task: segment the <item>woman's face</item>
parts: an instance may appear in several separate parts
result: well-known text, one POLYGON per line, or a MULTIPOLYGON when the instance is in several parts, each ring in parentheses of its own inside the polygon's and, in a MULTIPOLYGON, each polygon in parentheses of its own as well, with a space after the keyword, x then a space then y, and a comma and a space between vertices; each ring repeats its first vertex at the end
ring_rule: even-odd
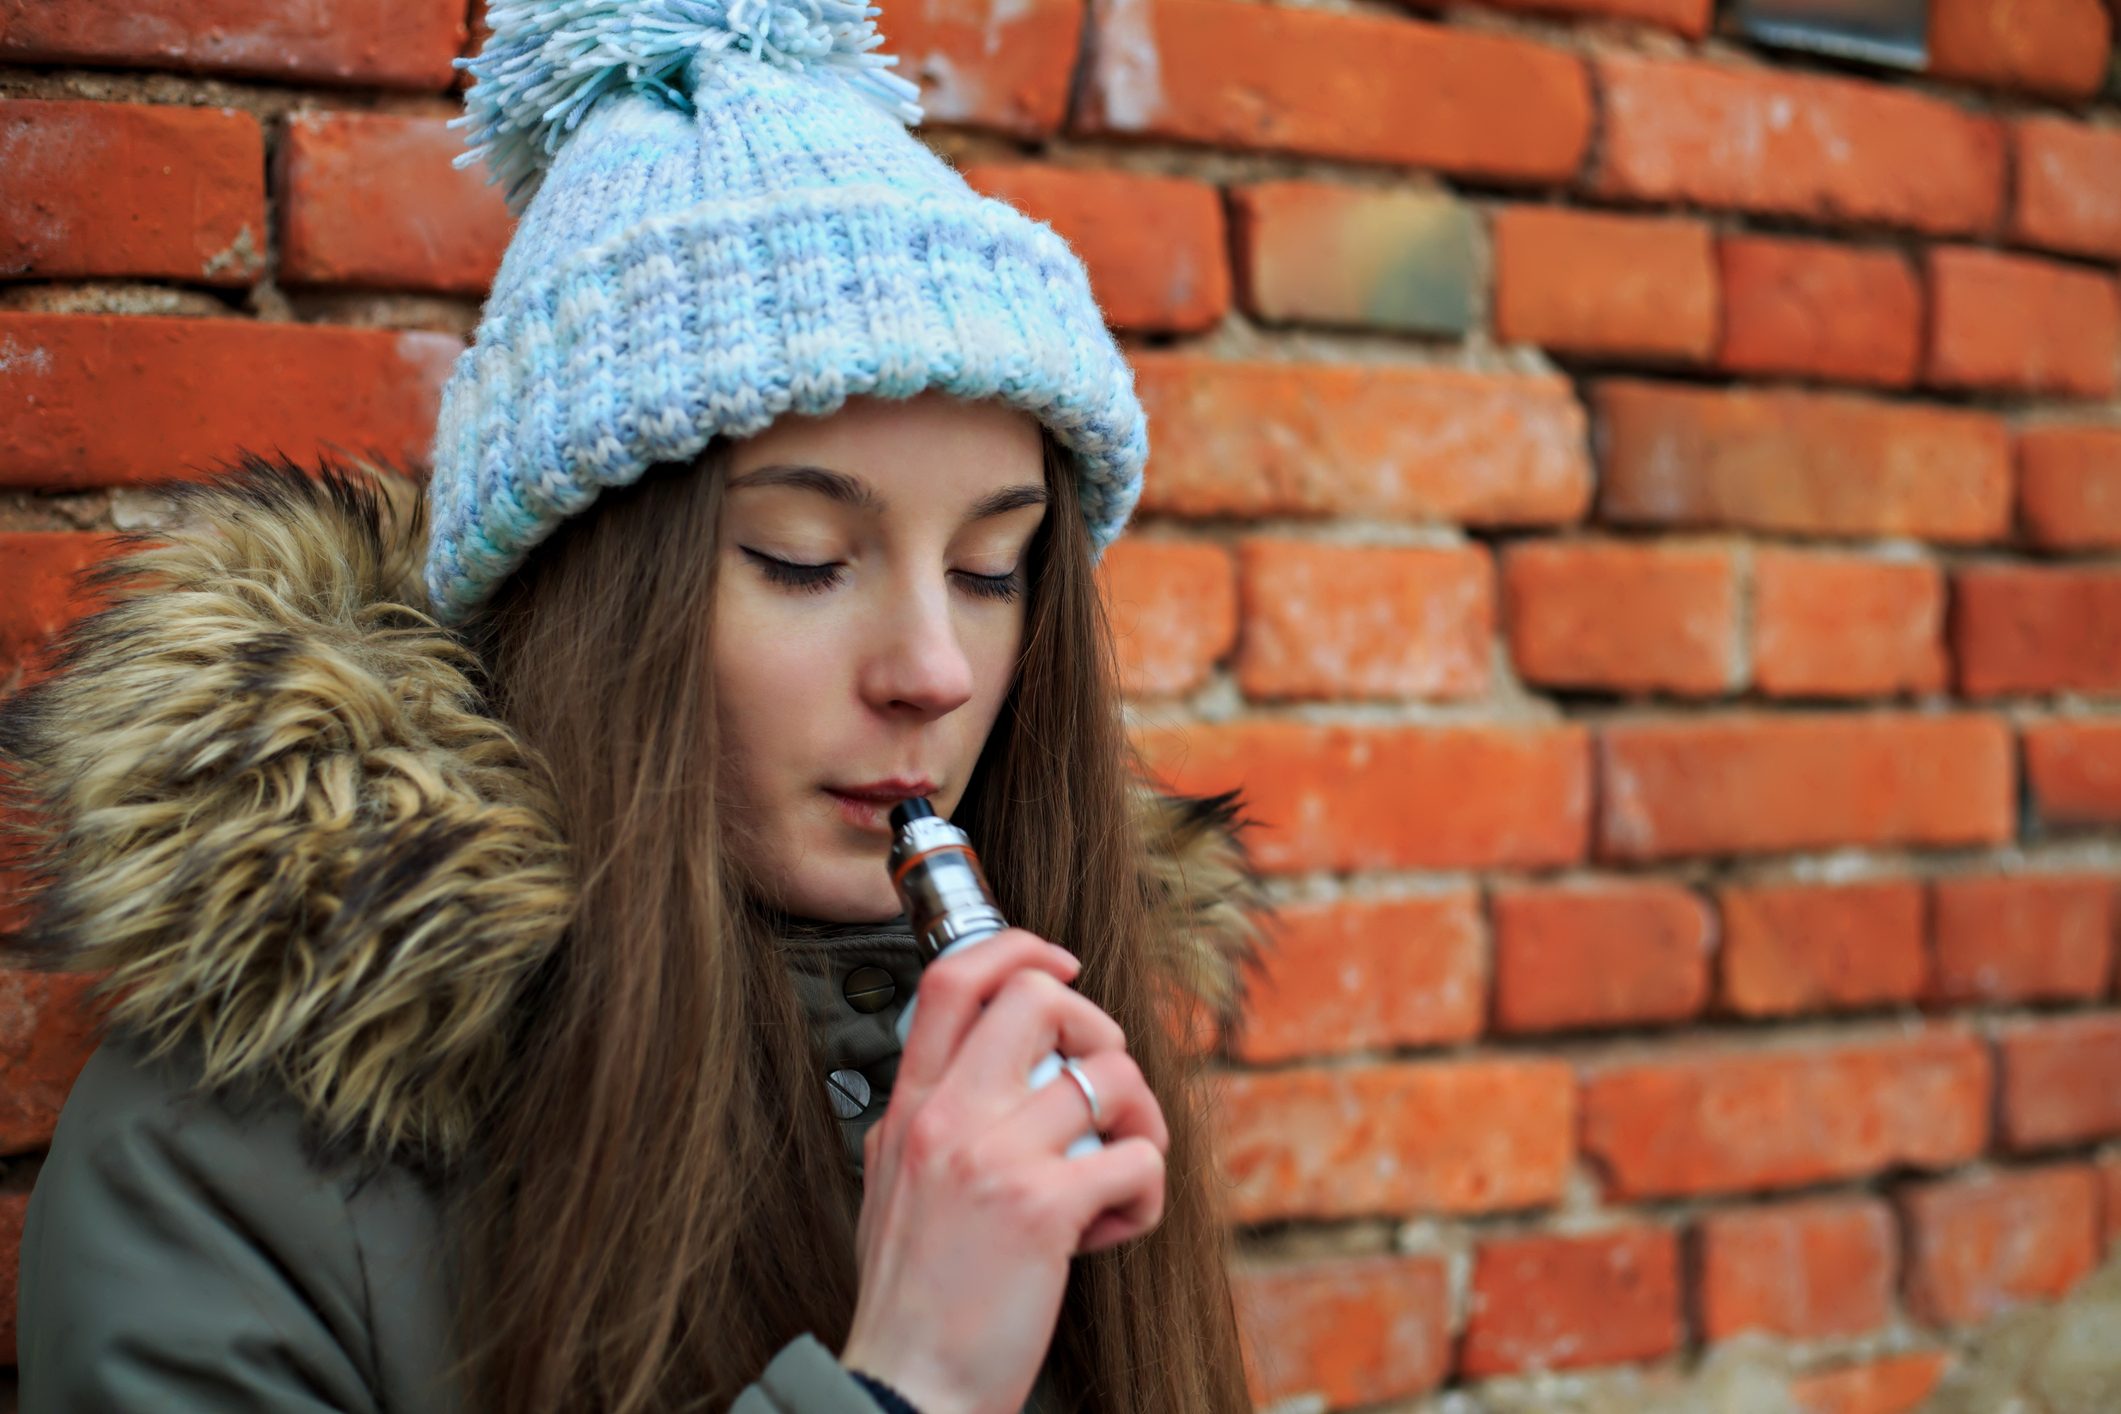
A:
POLYGON ((1039 422, 1005 403, 964 401, 931 391, 908 401, 856 396, 826 419, 789 415, 731 449, 721 525, 713 643, 714 685, 723 744, 723 799, 733 847, 776 905, 797 916, 845 922, 884 921, 902 912, 887 874, 888 806, 863 807, 834 792, 890 780, 919 782, 939 816, 953 813, 1012 682, 1024 628, 1029 546, 1046 512, 1039 422))

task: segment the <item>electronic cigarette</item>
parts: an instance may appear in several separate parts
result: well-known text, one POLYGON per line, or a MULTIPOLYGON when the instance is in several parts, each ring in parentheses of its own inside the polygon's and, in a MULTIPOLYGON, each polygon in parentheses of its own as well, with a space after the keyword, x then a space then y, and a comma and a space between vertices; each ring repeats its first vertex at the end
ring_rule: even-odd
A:
MULTIPOLYGON (((894 806, 888 818, 894 835, 888 861, 894 888, 922 950, 923 965, 987 939, 1009 926, 995 903, 967 834, 935 814, 926 797, 911 797, 894 806)), ((1029 1072, 1029 1087, 1035 1091, 1059 1075, 1063 1059, 1056 1050, 1043 1057, 1029 1072)), ((1087 1130, 1064 1151, 1068 1158, 1103 1147, 1096 1131, 1087 1130)), ((895 1024, 902 1047, 909 1036, 918 996, 910 999, 895 1024)))

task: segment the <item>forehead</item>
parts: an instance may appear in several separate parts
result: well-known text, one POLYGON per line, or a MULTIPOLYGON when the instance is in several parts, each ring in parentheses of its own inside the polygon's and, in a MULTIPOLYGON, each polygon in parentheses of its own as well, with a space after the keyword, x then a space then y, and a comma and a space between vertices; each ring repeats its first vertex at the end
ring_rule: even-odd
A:
POLYGON ((732 445, 726 473, 731 491, 780 487, 813 493, 854 511, 881 516, 921 502, 986 503, 1001 495, 1012 507, 1043 502, 1043 439, 1040 424, 1031 414, 994 400, 971 401, 930 393, 912 399, 854 398, 828 416, 784 415, 761 433, 732 445))

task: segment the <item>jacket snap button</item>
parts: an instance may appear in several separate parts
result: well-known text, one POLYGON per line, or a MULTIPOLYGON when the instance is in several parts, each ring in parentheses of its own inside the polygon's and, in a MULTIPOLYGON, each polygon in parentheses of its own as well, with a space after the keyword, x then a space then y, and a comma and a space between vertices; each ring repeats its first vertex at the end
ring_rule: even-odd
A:
POLYGON ((846 976, 844 984, 844 995, 849 1004, 856 1010, 863 1013, 874 1013, 889 1005, 895 996, 895 982, 887 970, 878 966, 866 965, 856 968, 846 976))
POLYGON ((860 1071, 853 1069, 840 1069, 830 1073, 827 1078, 831 1102, 837 1116, 842 1119, 858 1118, 868 1107, 872 1092, 869 1082, 860 1071))

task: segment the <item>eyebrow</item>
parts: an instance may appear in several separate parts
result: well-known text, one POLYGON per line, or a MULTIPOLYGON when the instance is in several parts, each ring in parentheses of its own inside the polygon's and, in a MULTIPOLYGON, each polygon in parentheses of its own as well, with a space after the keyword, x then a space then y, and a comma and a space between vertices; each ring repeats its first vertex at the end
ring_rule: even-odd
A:
MULTIPOLYGON (((749 471, 728 481, 726 489, 733 490, 759 486, 787 486, 810 490, 856 510, 879 515, 887 511, 887 503, 877 491, 861 478, 820 466, 792 464, 772 464, 749 471)), ((976 500, 963 520, 967 524, 1030 506, 1046 506, 1050 498, 1044 485, 1025 483, 1000 488, 976 500)))

